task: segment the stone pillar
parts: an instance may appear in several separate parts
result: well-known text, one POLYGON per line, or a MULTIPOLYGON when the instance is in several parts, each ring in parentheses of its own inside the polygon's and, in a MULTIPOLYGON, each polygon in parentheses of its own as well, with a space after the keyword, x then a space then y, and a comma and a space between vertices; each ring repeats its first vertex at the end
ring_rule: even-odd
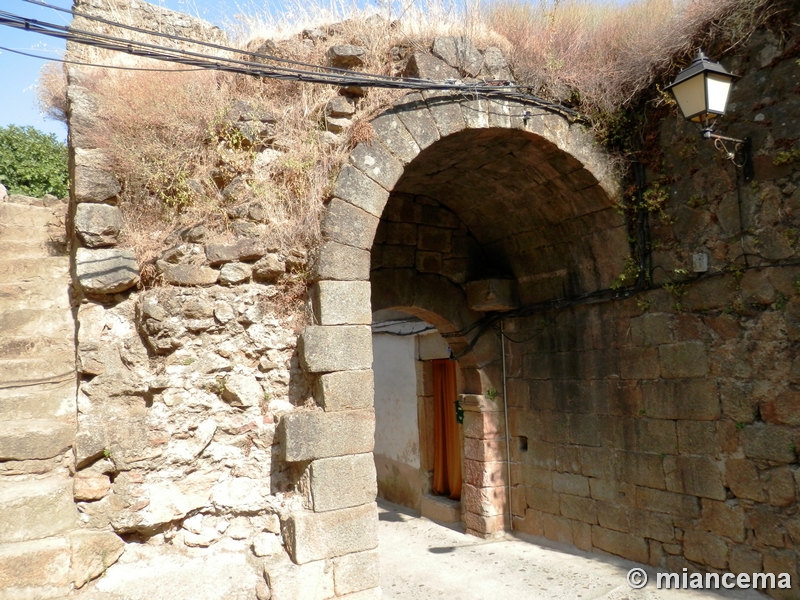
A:
POLYGON ((505 423, 502 397, 470 394, 462 394, 458 399, 464 411, 464 449, 465 481, 463 490, 462 503, 465 508, 465 517, 467 533, 486 538, 501 536, 504 528, 508 526, 508 513, 505 423))
POLYGON ((287 550, 296 565, 320 563, 332 568, 336 597, 365 599, 380 598, 379 561, 377 551, 377 482, 373 456, 375 421, 373 406, 374 388, 372 371, 370 285, 367 281, 323 281, 316 282, 311 291, 312 304, 318 325, 306 328, 300 339, 300 362, 308 373, 320 374, 315 391, 315 400, 322 410, 294 412, 281 420, 285 458, 289 462, 307 462, 310 485, 310 511, 292 514, 282 525, 287 550))

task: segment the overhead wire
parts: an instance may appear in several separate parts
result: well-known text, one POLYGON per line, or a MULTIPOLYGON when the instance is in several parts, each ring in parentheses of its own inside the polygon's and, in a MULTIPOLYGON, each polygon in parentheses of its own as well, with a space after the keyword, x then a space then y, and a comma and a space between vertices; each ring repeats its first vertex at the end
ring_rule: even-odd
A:
MULTIPOLYGON (((492 313, 476 321, 459 331, 440 334, 445 338, 465 337, 478 328, 477 333, 471 338, 464 350, 451 357, 456 360, 468 354, 475 346, 482 335, 491 328, 495 330, 498 322, 505 319, 526 317, 571 307, 624 300, 639 294, 667 288, 677 285, 690 285, 704 280, 726 275, 735 275, 730 267, 738 260, 747 256, 755 256, 763 260, 770 260, 770 264, 746 265, 740 272, 794 266, 800 266, 800 260, 776 260, 752 253, 744 253, 735 257, 723 267, 715 271, 698 274, 697 276, 680 280, 673 280, 665 270, 668 281, 660 284, 651 284, 646 287, 633 286, 624 290, 607 289, 523 306, 512 311, 492 313)), ((502 337, 513 342, 523 343, 538 336, 553 323, 546 323, 529 337, 516 341, 503 332, 502 337)), ((651 273, 658 269, 664 267, 656 266, 651 273)))
MULTIPOLYGON (((27 3, 51 9, 85 19, 138 33, 194 44, 228 52, 246 55, 260 59, 265 59, 286 64, 347 74, 352 74, 351 70, 332 66, 320 65, 298 61, 264 53, 254 52, 235 48, 203 40, 198 40, 186 37, 146 29, 95 16, 50 4, 40 0, 22 0, 27 3)), ((390 76, 376 74, 364 73, 364 75, 377 79, 395 79, 390 76)))
MULTIPOLYGON (((0 24, 82 44, 152 59, 173 62, 189 66, 268 78, 341 86, 354 86, 422 91, 429 90, 456 91, 462 94, 509 98, 532 104, 538 107, 579 121, 581 115, 569 108, 520 91, 525 86, 498 85, 470 82, 445 82, 408 78, 401 78, 361 73, 337 68, 330 72, 320 73, 317 69, 334 69, 305 63, 298 63, 316 70, 297 69, 196 52, 182 48, 169 47, 93 32, 33 19, 5 11, 0 11, 0 24)), ((268 55, 244 52, 237 49, 183 37, 135 28, 145 34, 201 45, 207 45, 233 53, 254 56, 269 60, 286 60, 268 55)), ((126 28, 132 27, 104 19, 105 24, 126 28)), ((39 5, 65 10, 43 2, 30 2, 39 5)))
POLYGON ((43 56, 6 47, 0 46, 0 51, 5 51, 20 55, 47 61, 74 65, 78 66, 104 68, 119 70, 136 71, 161 72, 189 72, 204 71, 207 69, 199 68, 175 69, 163 68, 165 69, 141 67, 131 67, 119 65, 108 65, 78 61, 54 57, 43 56))
MULTIPOLYGON (((246 55, 257 58, 270 60, 276 62, 346 74, 352 73, 352 70, 330 66, 312 64, 267 54, 239 49, 207 41, 194 39, 150 30, 122 23, 60 7, 38 0, 22 0, 25 2, 39 6, 48 8, 85 19, 138 33, 166 38, 172 40, 190 43, 228 52, 246 55)), ((391 77, 377 74, 364 74, 377 79, 391 79, 391 77)))

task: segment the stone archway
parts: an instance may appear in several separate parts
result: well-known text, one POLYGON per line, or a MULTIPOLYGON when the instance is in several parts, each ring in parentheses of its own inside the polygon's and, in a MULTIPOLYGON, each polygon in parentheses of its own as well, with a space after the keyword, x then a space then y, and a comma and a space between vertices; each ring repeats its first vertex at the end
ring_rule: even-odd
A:
MULTIPOLYGON (((375 297, 369 281, 390 278, 389 272, 371 271, 371 249, 391 194, 426 194, 456 214, 482 248, 482 274, 497 269, 518 282, 520 301, 529 303, 607 287, 618 275, 629 252, 624 220, 613 210, 618 186, 609 162, 579 127, 569 124, 563 117, 520 102, 435 93, 407 95, 372 121, 373 140, 356 146, 340 173, 321 225, 325 239, 312 272, 314 323, 301 334, 301 367, 319 377, 314 399, 324 410, 295 413, 282 421, 286 461, 309 463, 312 512, 291 518, 287 528, 292 558, 310 560, 369 550, 375 546, 374 465, 367 464, 372 448, 371 296, 375 297), (341 529, 344 525, 360 534, 312 536, 311 530, 341 529)), ((479 405, 489 382, 502 382, 495 346, 473 366, 475 400, 479 405)), ((426 311, 447 316, 439 326, 455 330, 479 316, 463 317, 464 301, 454 304, 447 294, 431 294, 429 299, 435 308, 426 311)), ((467 526, 475 534, 486 535, 504 528, 502 515, 481 514, 480 503, 487 499, 478 494, 475 517, 467 526)), ((448 275, 424 271, 414 275, 415 282, 448 275)), ((480 449, 485 464, 497 461, 480 449)), ((393 283, 391 293, 405 293, 403 287, 393 283)), ((415 306, 412 299, 395 305, 415 306)), ((451 277, 448 286, 461 284, 451 277)))
MULTIPOLYGON (((458 452, 464 484, 460 489, 461 503, 443 501, 430 491, 429 487, 433 472, 433 430, 432 363, 425 364, 425 357, 421 351, 419 369, 413 376, 418 392, 418 413, 412 423, 418 437, 420 464, 417 473, 378 455, 378 445, 388 431, 395 431, 378 417, 376 424, 376 461, 381 496, 419 511, 424 516, 448 522, 462 522, 469 534, 487 536, 503 530, 503 516, 507 511, 504 483, 506 477, 500 472, 485 476, 484 447, 502 445, 505 431, 501 400, 483 398, 483 391, 502 387, 496 367, 500 360, 499 340, 493 335, 482 337, 474 348, 470 347, 468 337, 462 333, 478 323, 483 315, 467 308, 467 299, 463 289, 442 275, 432 274, 416 274, 412 268, 372 270, 372 307, 374 312, 389 310, 410 314, 435 327, 439 334, 444 334, 457 372, 459 406, 463 411, 458 452), (411 504, 400 494, 394 501, 390 493, 394 488, 408 492, 416 501, 411 504), (419 389, 429 388, 428 396, 419 389), (493 500, 488 504, 484 498, 493 500)), ((377 375, 384 373, 381 353, 376 351, 373 369, 377 375)), ((380 403, 376 386, 376 415, 386 402, 380 403)), ((434 358, 447 358, 446 352, 434 358)))

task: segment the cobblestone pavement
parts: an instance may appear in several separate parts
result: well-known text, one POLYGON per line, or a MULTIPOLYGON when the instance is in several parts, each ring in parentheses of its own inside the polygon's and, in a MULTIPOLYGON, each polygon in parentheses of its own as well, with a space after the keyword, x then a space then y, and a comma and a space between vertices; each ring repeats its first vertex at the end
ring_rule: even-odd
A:
POLYGON ((479 539, 439 525, 394 504, 379 502, 380 526, 379 530, 383 596, 384 600, 437 600, 547 600, 551 599, 618 600, 692 600, 729 598, 742 599, 763 599, 768 597, 752 590, 660 590, 655 587, 655 569, 614 557, 590 554, 527 536, 508 536, 496 541, 479 539), (634 590, 627 585, 626 575, 633 567, 643 567, 648 572, 650 581, 644 589, 634 590))

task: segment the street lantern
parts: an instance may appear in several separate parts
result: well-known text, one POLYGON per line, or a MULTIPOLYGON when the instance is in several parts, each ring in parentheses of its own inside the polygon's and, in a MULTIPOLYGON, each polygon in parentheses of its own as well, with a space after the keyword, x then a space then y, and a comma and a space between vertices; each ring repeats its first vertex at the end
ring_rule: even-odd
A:
POLYGON ((750 180, 754 177, 750 138, 739 139, 718 135, 712 129, 716 119, 725 114, 732 83, 738 77, 730 73, 718 63, 713 62, 700 50, 691 65, 679 73, 674 82, 667 87, 673 94, 685 119, 701 126, 701 134, 706 139, 713 139, 716 147, 737 167, 742 169, 745 182, 750 180), (734 144, 734 151, 729 151, 725 145, 726 141, 734 144))
POLYGON ((718 63, 711 62, 702 51, 698 51, 698 55, 690 66, 680 72, 675 80, 667 89, 671 90, 684 116, 688 120, 702 125, 708 128, 717 117, 724 115, 733 81, 739 77, 731 74, 718 63))

